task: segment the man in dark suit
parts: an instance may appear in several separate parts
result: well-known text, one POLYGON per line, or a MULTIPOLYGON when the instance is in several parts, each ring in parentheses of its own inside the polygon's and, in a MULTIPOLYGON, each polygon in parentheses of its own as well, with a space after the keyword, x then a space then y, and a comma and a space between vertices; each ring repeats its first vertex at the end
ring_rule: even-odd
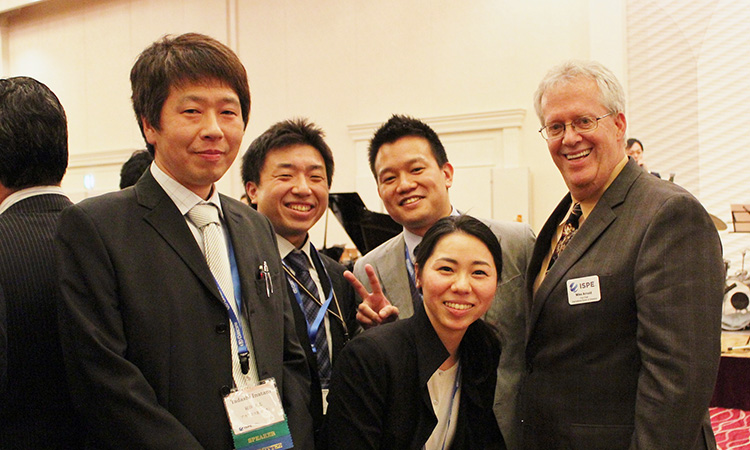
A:
MULTIPOLYGON (((408 116, 395 115, 374 134, 369 150, 370 167, 377 183, 379 195, 391 217, 404 227, 404 231, 360 258, 354 267, 354 275, 368 287, 356 290, 363 296, 369 291, 382 294, 371 298, 386 298, 390 301, 374 305, 367 298, 359 305, 358 317, 364 326, 369 326, 386 321, 395 316, 406 318, 412 316, 415 303, 421 303, 421 295, 416 292, 412 267, 414 249, 428 229, 440 219, 457 213, 450 202, 449 190, 453 182, 453 167, 448 160, 446 151, 436 132, 424 122, 408 116), (381 286, 376 288, 371 279, 381 286)), ((507 447, 511 450, 519 449, 520 423, 516 416, 516 396, 524 365, 523 358, 526 296, 525 285, 525 273, 534 244, 534 234, 527 224, 482 219, 497 237, 502 247, 502 270, 493 304, 484 319, 498 330, 502 346, 497 381, 497 393, 494 409, 507 447)))
POLYGON ((191 33, 157 41, 140 54, 131 72, 134 109, 154 162, 134 187, 94 198, 67 209, 62 215, 58 237, 64 304, 61 311, 64 350, 74 397, 91 429, 91 448, 233 449, 234 444, 223 399, 234 388, 243 393, 261 380, 275 378, 296 449, 312 449, 312 422, 309 411, 309 372, 296 334, 281 264, 271 225, 264 217, 239 202, 218 193, 214 183, 224 174, 236 157, 249 116, 250 98, 245 69, 230 48, 207 36, 191 33), (197 210, 215 219, 202 226, 197 210))
POLYGON ((3 350, 6 343, 5 333, 0 333, 0 371, 5 372, 7 360, 7 383, 0 383, 0 449, 53 448, 82 448, 84 432, 73 410, 65 377, 57 325, 57 305, 60 299, 54 255, 53 237, 61 211, 71 203, 59 186, 68 164, 68 141, 66 115, 57 97, 43 84, 31 78, 16 77, 0 80, 0 296, 3 325, 7 314, 7 353, 3 350))
POLYGON ((612 72, 595 62, 567 62, 549 71, 535 94, 535 104, 549 151, 569 190, 538 235, 527 278, 532 300, 529 305, 527 337, 527 371, 521 395, 524 445, 527 449, 715 449, 708 411, 720 355, 720 325, 723 290, 723 270, 720 239, 706 211, 690 193, 672 183, 651 176, 625 155, 626 118, 624 112, 625 94, 612 72))
POLYGON ((323 131, 303 118, 276 123, 252 142, 243 158, 242 175, 248 197, 261 213, 270 219, 274 227, 281 257, 285 260, 291 304, 294 313, 298 336, 305 349, 312 378, 311 395, 317 436, 322 425, 327 405, 327 396, 332 365, 342 347, 360 330, 356 317, 357 304, 353 289, 343 276, 344 266, 316 250, 310 240, 308 231, 317 223, 328 207, 328 197, 334 171, 334 163, 331 150, 325 142, 323 131), (315 287, 306 288, 303 278, 306 270, 315 287), (300 255, 301 266, 296 263, 293 255, 300 255), (324 318, 316 323, 319 314, 324 318))

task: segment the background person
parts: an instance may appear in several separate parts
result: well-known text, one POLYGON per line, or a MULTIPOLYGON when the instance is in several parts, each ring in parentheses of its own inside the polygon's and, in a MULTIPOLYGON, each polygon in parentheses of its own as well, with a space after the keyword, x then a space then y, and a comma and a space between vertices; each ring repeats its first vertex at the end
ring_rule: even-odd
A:
POLYGON ((626 142, 626 151, 627 155, 633 157, 637 164, 645 169, 644 149, 642 143, 638 139, 634 138, 629 138, 626 142))
POLYGON ((501 248, 491 230, 479 221, 468 216, 452 216, 440 220, 428 230, 416 250, 416 280, 424 298, 412 317, 369 330, 345 346, 335 367, 331 388, 327 432, 332 449, 477 449, 505 449, 492 408, 500 348, 495 334, 481 319, 492 303, 502 267, 501 248))
MULTIPOLYGON (((0 383, 0 449, 82 449, 85 433, 71 401, 64 368, 57 323, 57 307, 61 299, 55 262, 53 237, 62 210, 72 204, 59 186, 68 166, 68 139, 66 114, 57 97, 46 85, 30 77, 15 77, 0 80, 0 303, 0 310, 7 309, 7 354, 0 350, 0 357, 7 358, 7 383, 0 383)), ((0 340, 0 348, 5 342, 4 335, 0 340)), ((0 362, 0 368, 5 369, 6 365, 0 362)))
POLYGON ((153 157, 149 151, 145 150, 136 150, 123 165, 120 172, 120 180, 119 187, 122 189, 134 185, 142 175, 148 168, 153 161, 153 157))

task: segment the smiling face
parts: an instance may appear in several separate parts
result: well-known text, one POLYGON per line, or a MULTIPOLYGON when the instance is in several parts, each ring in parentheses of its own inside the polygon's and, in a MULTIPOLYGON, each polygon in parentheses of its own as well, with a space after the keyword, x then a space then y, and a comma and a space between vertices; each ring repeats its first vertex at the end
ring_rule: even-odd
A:
POLYGON ((244 133, 244 127, 239 98, 232 89, 223 84, 209 80, 204 83, 187 83, 181 86, 173 86, 162 108, 159 129, 147 123, 143 124, 147 142, 154 146, 155 152, 154 160, 158 167, 181 184, 205 200, 210 193, 214 182, 221 178, 231 165, 237 155, 244 133))
POLYGON ((277 233, 299 248, 304 242, 309 229, 318 221, 328 207, 328 180, 324 160, 320 153, 311 145, 296 145, 270 151, 266 156, 260 175, 260 183, 248 182, 246 186, 247 194, 253 204, 257 204, 259 211, 270 219, 277 233))
MULTIPOLYGON (((619 112, 599 120, 597 129, 590 133, 580 134, 567 124, 563 138, 547 141, 548 148, 554 162, 560 171, 568 188, 576 201, 583 201, 600 196, 615 167, 624 157, 624 139, 626 127, 626 121, 623 113, 619 112)), ((582 116, 600 117, 610 112, 602 105, 599 87, 593 80, 585 78, 577 78, 569 82, 563 82, 553 86, 544 93, 541 100, 542 115, 545 125, 555 122, 569 123, 582 116)))
POLYGON ((408 230, 421 236, 439 219, 450 215, 451 207, 448 192, 453 180, 453 168, 449 162, 439 168, 428 142, 425 138, 413 136, 405 136, 393 142, 382 145, 378 151, 374 164, 379 195, 391 217, 408 230))
POLYGON ((422 290, 425 309, 433 327, 448 349, 452 344, 457 346, 469 325, 484 315, 492 304, 497 284, 497 272, 492 254, 485 244, 476 237, 459 231, 446 235, 439 240, 423 267, 417 267, 417 283, 422 290))

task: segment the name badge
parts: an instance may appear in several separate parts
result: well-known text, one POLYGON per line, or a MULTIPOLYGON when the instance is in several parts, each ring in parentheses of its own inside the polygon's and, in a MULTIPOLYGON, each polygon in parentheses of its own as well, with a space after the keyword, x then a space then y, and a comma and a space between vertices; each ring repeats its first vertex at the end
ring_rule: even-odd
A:
POLYGON ((231 427, 236 450, 282 449, 288 449, 294 447, 279 393, 274 379, 270 378, 253 387, 234 391, 224 398, 225 406, 231 427))
POLYGON ((574 305, 597 302, 601 300, 601 296, 599 278, 596 274, 592 276, 584 277, 575 279, 567 280, 567 285, 568 301, 570 305, 574 305))

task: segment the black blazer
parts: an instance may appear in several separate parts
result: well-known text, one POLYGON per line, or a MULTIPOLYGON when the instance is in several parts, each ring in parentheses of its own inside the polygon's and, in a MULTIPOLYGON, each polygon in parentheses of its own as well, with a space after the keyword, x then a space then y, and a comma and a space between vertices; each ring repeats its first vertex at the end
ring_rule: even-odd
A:
MULTIPOLYGON (((326 255, 319 252, 322 263, 331 279, 335 295, 335 300, 331 302, 327 316, 329 317, 332 348, 332 363, 335 362, 343 346, 361 330, 360 326, 356 319, 357 305, 356 297, 353 288, 343 276, 345 267, 326 255)), ((297 302, 290 285, 286 283, 294 316, 297 335, 305 351, 309 369, 311 374, 311 407, 316 438, 316 442, 320 440, 319 436, 323 423, 323 409, 320 380, 318 375, 317 358, 313 353, 307 331, 307 324, 304 313, 297 302)), ((323 289, 327 295, 331 288, 321 266, 317 260, 312 258, 323 289)))
POLYGON ((7 384, 0 389, 0 449, 29 448, 82 448, 84 435, 83 428, 74 412, 66 382, 57 324, 57 305, 61 299, 57 281, 53 237, 61 211, 71 203, 66 196, 55 194, 43 194, 26 198, 13 205, 0 215, 0 299, 4 296, 7 319, 7 384))
MULTIPOLYGON (((329 396, 329 406, 325 434, 331 450, 387 449, 400 450, 421 450, 437 423, 430 400, 427 382, 449 355, 433 328, 423 308, 419 306, 412 317, 368 330, 350 342, 344 349, 335 365, 329 396)), ((481 319, 470 326, 461 344, 460 351, 462 385, 456 433, 451 449, 505 449, 505 445, 492 409, 500 350, 498 340, 481 319)))
MULTIPOLYGON (((64 351, 74 398, 93 432, 92 448, 207 449, 224 450, 234 448, 221 395, 233 386, 227 312, 204 257, 181 213, 148 171, 134 187, 86 200, 65 210, 61 218, 58 241, 64 302, 60 312, 64 351)), ((309 412, 309 375, 302 348, 297 339, 276 240, 269 220, 238 201, 221 196, 222 207, 241 279, 242 311, 248 320, 260 379, 274 376, 281 393, 296 448, 312 449, 312 421, 309 412), (258 267, 267 261, 275 289, 268 299, 264 282, 258 278, 258 267)))

